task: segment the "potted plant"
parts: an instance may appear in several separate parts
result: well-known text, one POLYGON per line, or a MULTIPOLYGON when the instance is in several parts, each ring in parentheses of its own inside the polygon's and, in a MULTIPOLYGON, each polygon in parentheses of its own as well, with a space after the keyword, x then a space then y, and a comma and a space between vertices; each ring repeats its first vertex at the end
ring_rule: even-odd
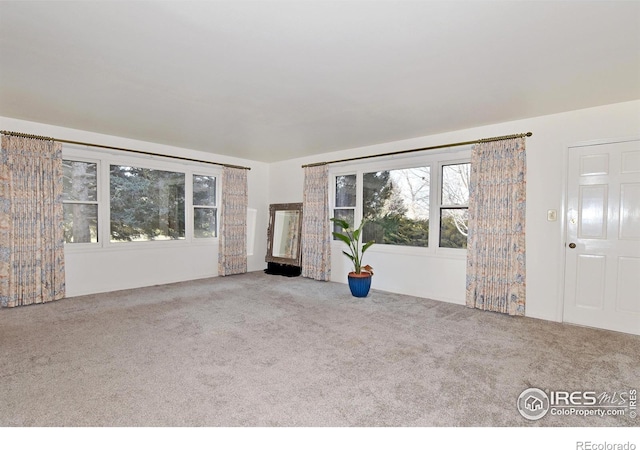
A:
POLYGON ((376 241, 369 241, 360 247, 360 240, 363 227, 366 221, 364 219, 357 229, 353 230, 350 227, 348 222, 342 219, 336 218, 329 219, 341 228, 342 232, 332 232, 334 237, 344 242, 350 250, 342 252, 353 262, 354 270, 348 274, 348 282, 352 295, 356 297, 366 297, 369 292, 371 284, 371 278, 373 274, 373 268, 368 265, 362 266, 362 259, 364 252, 376 241))

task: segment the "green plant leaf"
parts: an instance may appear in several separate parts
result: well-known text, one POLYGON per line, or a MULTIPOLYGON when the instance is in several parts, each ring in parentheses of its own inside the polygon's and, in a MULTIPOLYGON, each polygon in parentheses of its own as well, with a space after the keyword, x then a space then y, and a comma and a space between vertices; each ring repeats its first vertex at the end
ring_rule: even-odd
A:
POLYGON ((349 246, 351 245, 351 241, 348 236, 345 235, 337 232, 332 232, 333 236, 339 239, 344 242, 349 246))
POLYGON ((362 255, 375 241, 367 242, 364 246, 360 247, 360 239, 362 235, 363 228, 366 222, 366 218, 362 221, 357 229, 351 229, 349 223, 342 219, 336 218, 332 218, 329 220, 342 228, 342 233, 333 231, 332 235, 346 244, 350 253, 346 251, 341 252, 352 261, 354 268, 354 272, 361 273, 362 267, 362 255))
POLYGON ((333 222, 336 224, 344 230, 349 228, 349 223, 346 221, 342 219, 338 218, 332 218, 329 220, 333 222))
POLYGON ((361 227, 357 228, 359 229, 354 230, 353 235, 353 240, 357 243, 359 240, 361 232, 361 227))
POLYGON ((348 257, 353 261, 355 260, 355 257, 354 256, 350 254, 345 251, 341 252, 348 257))
POLYGON ((375 241, 370 241, 363 245, 362 249, 362 253, 364 253, 369 247, 375 243, 375 241))

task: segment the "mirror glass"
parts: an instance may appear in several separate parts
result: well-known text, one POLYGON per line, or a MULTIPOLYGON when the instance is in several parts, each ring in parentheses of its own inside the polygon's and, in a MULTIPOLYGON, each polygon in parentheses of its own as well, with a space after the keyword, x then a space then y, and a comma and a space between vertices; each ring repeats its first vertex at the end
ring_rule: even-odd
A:
POLYGON ((298 232, 300 221, 300 211, 276 211, 274 221, 273 247, 272 254, 274 257, 289 258, 296 258, 298 251, 298 232))
POLYGON ((270 205, 270 216, 268 234, 268 244, 266 260, 268 262, 298 266, 300 265, 300 245, 302 221, 302 203, 294 203, 292 204, 274 204, 270 205))

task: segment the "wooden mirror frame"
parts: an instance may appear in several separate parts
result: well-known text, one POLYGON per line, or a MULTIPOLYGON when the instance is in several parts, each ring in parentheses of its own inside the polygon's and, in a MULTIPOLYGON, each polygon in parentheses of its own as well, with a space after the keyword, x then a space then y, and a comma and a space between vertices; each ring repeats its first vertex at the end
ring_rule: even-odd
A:
POLYGON ((303 208, 301 203, 285 203, 281 204, 271 204, 269 208, 268 240, 267 245, 267 252, 265 260, 266 262, 289 265, 301 267, 301 244, 302 222, 303 208), (287 258, 273 255, 274 234, 276 223, 276 213, 279 211, 295 211, 299 212, 299 219, 295 239, 297 251, 295 256, 291 258, 287 258))

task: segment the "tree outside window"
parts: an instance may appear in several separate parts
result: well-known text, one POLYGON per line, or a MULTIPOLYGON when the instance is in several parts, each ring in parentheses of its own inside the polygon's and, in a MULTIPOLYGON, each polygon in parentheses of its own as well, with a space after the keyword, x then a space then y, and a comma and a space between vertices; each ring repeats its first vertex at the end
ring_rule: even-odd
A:
POLYGON ((118 165, 110 165, 110 230, 111 242, 166 240, 185 239, 185 174, 181 173, 118 165))
POLYGON ((98 208, 97 185, 97 164, 83 161, 63 160, 63 183, 64 239, 66 243, 98 243, 98 208))
MULTIPOLYGON (((355 222, 355 218, 356 198, 357 194, 356 175, 341 175, 335 177, 335 193, 333 217, 344 220, 353 227, 355 222)), ((341 232, 341 228, 334 224, 334 231, 341 232)))
POLYGON ((470 173, 470 163, 463 163, 459 164, 450 164, 442 166, 442 181, 440 219, 440 247, 451 248, 467 248, 468 222, 469 183, 470 173))
POLYGON ((217 237, 217 218, 216 195, 216 177, 212 176, 193 175, 193 206, 194 238, 210 238, 217 237))
POLYGON ((412 168, 363 173, 363 217, 367 220, 363 232, 363 241, 373 240, 377 243, 422 247, 428 247, 429 223, 430 167, 412 168))
POLYGON ((427 164, 407 168, 372 171, 348 175, 339 175, 335 177, 335 197, 333 217, 344 219, 352 225, 356 222, 356 213, 360 213, 359 205, 362 205, 362 219, 366 221, 362 237, 364 242, 373 241, 379 244, 387 244, 399 246, 429 247, 429 234, 438 236, 438 248, 467 249, 470 162, 447 163, 440 165, 434 160, 427 164), (441 168, 440 172, 433 174, 431 169, 433 165, 441 168), (433 189, 433 183, 437 184, 439 190, 433 189), (358 180, 362 180, 362 186, 358 185, 358 180), (430 218, 434 218, 434 223, 430 224, 430 218), (430 207, 435 204, 435 211, 430 207), (432 191, 435 197, 431 199, 432 191))

